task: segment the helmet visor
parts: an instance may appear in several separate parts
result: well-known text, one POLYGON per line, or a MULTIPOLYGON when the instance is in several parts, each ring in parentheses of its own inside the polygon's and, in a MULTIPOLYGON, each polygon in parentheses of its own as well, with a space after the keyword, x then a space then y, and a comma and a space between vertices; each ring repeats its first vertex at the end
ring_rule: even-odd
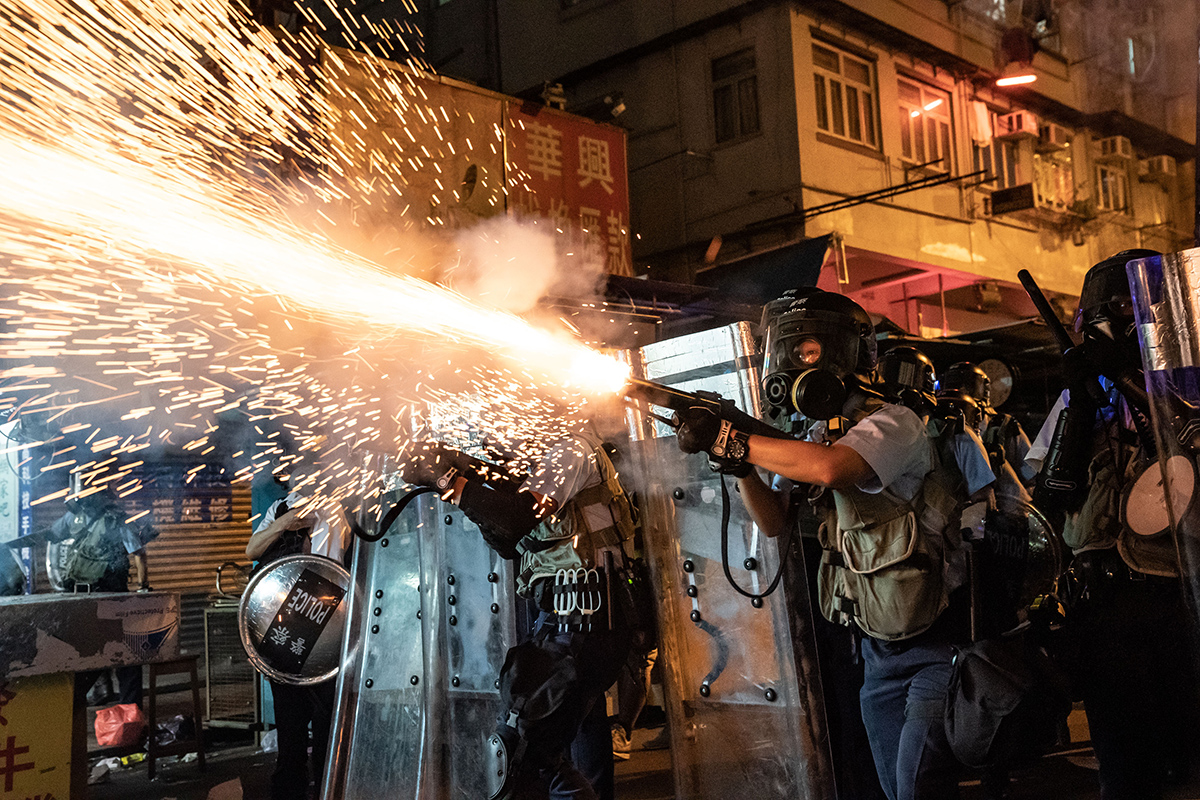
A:
POLYGON ((844 315, 807 309, 800 309, 778 316, 767 325, 764 347, 764 374, 787 370, 826 369, 841 377, 856 371, 860 350, 860 338, 855 326, 844 315))

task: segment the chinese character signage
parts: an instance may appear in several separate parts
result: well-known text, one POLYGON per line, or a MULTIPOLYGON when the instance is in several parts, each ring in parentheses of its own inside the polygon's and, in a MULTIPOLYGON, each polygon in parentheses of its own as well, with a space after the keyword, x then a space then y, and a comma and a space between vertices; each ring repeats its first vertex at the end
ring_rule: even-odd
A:
MULTIPOLYGON (((32 473, 26 448, 20 447, 9 452, 0 467, 0 544, 32 532, 31 486, 32 482, 32 473)), ((5 552, 0 551, 0 578, 5 582, 16 578, 15 569, 22 569, 27 580, 31 572, 32 549, 28 548, 17 550, 5 547, 5 552)), ((17 422, 9 422, 0 427, 0 433, 4 434, 10 445, 15 441, 14 432, 17 422)))
POLYGON ((509 101, 505 123, 510 213, 549 219, 567 234, 572 247, 578 247, 586 260, 603 263, 606 271, 618 275, 632 275, 625 131, 539 106, 509 101))
POLYGON ((73 678, 72 674, 55 674, 11 680, 0 680, 0 800, 29 800, 34 797, 46 800, 70 800, 71 729, 73 678))
POLYGON ((232 488, 228 478, 220 467, 215 465, 191 466, 167 463, 145 465, 140 472, 148 490, 133 499, 139 510, 147 510, 140 505, 148 502, 150 514, 149 522, 156 526, 193 523, 224 523, 232 520, 232 488))

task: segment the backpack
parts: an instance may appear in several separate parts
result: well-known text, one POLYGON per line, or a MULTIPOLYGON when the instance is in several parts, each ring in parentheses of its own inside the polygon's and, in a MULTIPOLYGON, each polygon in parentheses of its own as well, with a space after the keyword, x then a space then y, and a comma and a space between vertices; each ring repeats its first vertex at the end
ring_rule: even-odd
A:
POLYGON ((959 527, 966 486, 952 453, 953 428, 930 428, 931 467, 913 500, 905 500, 887 490, 873 495, 854 488, 832 491, 834 503, 818 533, 823 552, 818 578, 819 604, 823 615, 831 622, 856 625, 869 635, 882 640, 904 640, 927 630, 949 605, 949 593, 964 582, 966 575, 966 547, 959 527))
POLYGON ((111 570, 119 566, 122 562, 127 563, 124 548, 117 537, 109 535, 110 529, 121 523, 113 512, 106 512, 95 519, 89 524, 84 534, 75 541, 67 558, 65 568, 64 583, 95 585, 111 570))

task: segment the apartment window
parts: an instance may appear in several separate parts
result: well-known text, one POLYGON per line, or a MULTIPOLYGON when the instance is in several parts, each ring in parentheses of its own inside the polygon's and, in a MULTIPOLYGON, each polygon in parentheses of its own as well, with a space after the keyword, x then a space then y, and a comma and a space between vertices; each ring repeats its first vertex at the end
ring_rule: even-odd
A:
POLYGON ((974 145, 974 171, 985 170, 989 175, 982 182, 998 189, 1008 188, 1020 184, 1016 143, 993 139, 990 145, 984 146, 974 145))
POLYGON ((755 56, 753 48, 748 48, 712 61, 713 100, 716 143, 720 143, 748 136, 759 132, 760 125, 755 56))
POLYGON ((977 142, 973 142, 973 171, 985 171, 989 174, 982 182, 997 189, 1009 188, 1020 183, 1018 164, 1018 151, 1016 142, 999 140, 994 136, 1000 130, 996 113, 988 111, 992 138, 989 144, 981 145, 977 142))
POLYGON ((943 171, 950 171, 952 167, 950 96, 947 92, 917 82, 899 79, 898 86, 902 157, 905 161, 943 171))
POLYGON ((827 46, 813 44, 815 96, 818 128, 827 133, 875 148, 878 144, 873 67, 871 63, 827 46))
POLYGON ((1107 211, 1125 211, 1128 207, 1128 178, 1125 168, 1102 164, 1095 167, 1097 196, 1097 205, 1099 209, 1107 211))
POLYGON ((1038 206, 1064 212, 1070 211, 1075 201, 1075 190, 1070 155, 1064 152, 1059 153, 1035 153, 1034 158, 1034 185, 1035 201, 1038 206))

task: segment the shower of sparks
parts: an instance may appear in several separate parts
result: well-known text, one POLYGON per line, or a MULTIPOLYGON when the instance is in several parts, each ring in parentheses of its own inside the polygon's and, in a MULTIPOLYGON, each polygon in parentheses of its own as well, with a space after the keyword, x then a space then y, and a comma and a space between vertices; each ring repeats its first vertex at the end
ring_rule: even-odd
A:
MULTIPOLYGON (((339 244, 356 219, 431 205, 411 187, 439 164, 430 152, 455 148, 442 130, 452 116, 430 102, 413 76, 423 65, 409 58, 407 70, 321 45, 309 27, 292 36, 259 28, 233 10, 200 0, 63 1, 0 0, 7 22, 0 32, 0 269, 7 290, 0 312, 0 409, 24 421, 26 438, 40 439, 38 474, 65 471, 79 475, 88 493, 106 485, 125 497, 139 491, 139 452, 169 446, 200 456, 232 452, 238 479, 266 470, 286 472, 302 461, 320 461, 307 491, 323 501, 377 494, 378 477, 414 425, 469 448, 482 436, 530 459, 571 424, 588 397, 610 394, 625 382, 626 366, 561 334, 548 332, 407 273, 391 247, 386 267, 339 244), (387 131, 388 151, 368 143, 367 129, 387 131)), ((37 501, 66 498, 61 480, 37 501)))

